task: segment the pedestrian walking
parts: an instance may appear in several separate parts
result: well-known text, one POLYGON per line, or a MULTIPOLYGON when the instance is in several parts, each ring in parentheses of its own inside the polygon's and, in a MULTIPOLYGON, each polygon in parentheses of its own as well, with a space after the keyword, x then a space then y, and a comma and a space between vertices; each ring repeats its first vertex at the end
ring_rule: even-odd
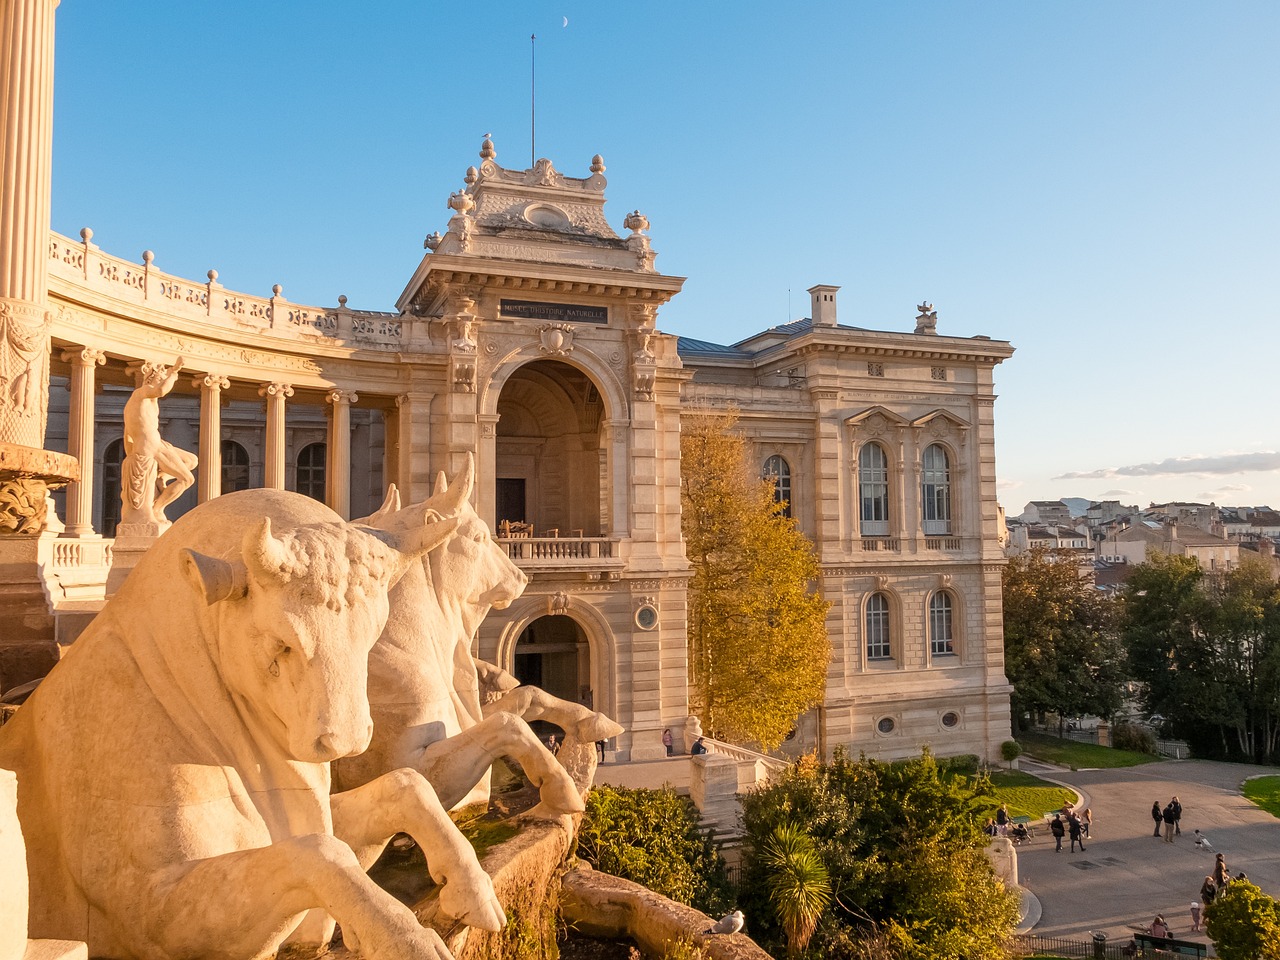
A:
POLYGON ((1162 818, 1164 826, 1164 840, 1168 843, 1173 843, 1174 830, 1175 824, 1172 802, 1163 809, 1162 818))
POLYGON ((1190 914, 1192 923, 1191 932, 1199 932, 1201 927, 1201 904, 1197 901, 1192 901, 1190 905, 1190 914))
POLYGON ((1213 876, 1205 876, 1200 892, 1200 899, 1206 907, 1213 902, 1217 894, 1218 888, 1213 876))
POLYGON ((1069 830, 1071 845, 1070 852, 1074 852, 1076 844, 1079 843, 1082 852, 1086 849, 1083 842, 1082 835, 1082 821, 1073 814, 1069 819, 1069 830))
POLYGON ((1182 806, 1178 798, 1175 794, 1172 799, 1171 803, 1174 819, 1174 827, 1175 835, 1180 835, 1180 821, 1182 813, 1182 806))
POLYGON ((1093 816, 1090 807, 1086 807, 1083 811, 1081 817, 1085 838, 1091 839, 1091 827, 1093 816))
POLYGON ((1154 801, 1152 806, 1151 815, 1155 823, 1155 827, 1153 837, 1161 837, 1161 828, 1163 820, 1162 813, 1158 801, 1154 801))
POLYGON ((553 734, 548 738, 547 747, 553 755, 557 755, 560 749, 560 745, 557 740, 556 736, 553 734))
POLYGON ((1066 828, 1061 818, 1061 814, 1055 814, 1053 820, 1050 824, 1050 830, 1055 839, 1056 843, 1055 852, 1060 852, 1062 847, 1062 841, 1066 833, 1066 828))
POLYGON ((1217 887, 1218 892, 1222 892, 1225 887, 1230 880, 1230 876, 1223 853, 1216 854, 1215 864, 1212 877, 1217 887))

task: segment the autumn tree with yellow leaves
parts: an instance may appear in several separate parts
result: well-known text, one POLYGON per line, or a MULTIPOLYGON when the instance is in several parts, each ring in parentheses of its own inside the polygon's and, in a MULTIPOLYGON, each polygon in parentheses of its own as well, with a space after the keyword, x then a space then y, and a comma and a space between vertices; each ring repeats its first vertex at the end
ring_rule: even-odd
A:
POLYGON ((772 750, 782 742, 801 714, 822 702, 831 646, 824 622, 829 605, 818 592, 819 567, 812 545, 775 500, 772 481, 760 479, 749 463, 745 440, 735 432, 737 416, 731 413, 683 417, 681 445, 682 495, 682 528, 692 575, 689 590, 688 639, 693 708, 708 735, 772 750))

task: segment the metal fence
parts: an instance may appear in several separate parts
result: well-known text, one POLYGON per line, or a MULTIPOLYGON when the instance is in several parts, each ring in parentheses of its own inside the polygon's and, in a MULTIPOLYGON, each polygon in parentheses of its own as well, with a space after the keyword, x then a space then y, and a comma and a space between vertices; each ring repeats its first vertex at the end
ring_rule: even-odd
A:
MULTIPOLYGON (((1036 954, 1096 960, 1132 960, 1134 956, 1132 944, 1131 938, 1126 938, 1101 942, 1086 940, 1025 935, 1016 935, 1013 939, 1013 948, 1024 956, 1033 958, 1036 954)), ((1149 948, 1136 955, 1146 960, 1186 960, 1181 955, 1167 951, 1149 948)))

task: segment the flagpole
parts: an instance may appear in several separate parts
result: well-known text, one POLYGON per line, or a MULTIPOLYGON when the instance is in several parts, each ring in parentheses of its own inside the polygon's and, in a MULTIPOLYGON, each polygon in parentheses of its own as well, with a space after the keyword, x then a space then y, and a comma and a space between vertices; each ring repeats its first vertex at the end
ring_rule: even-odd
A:
POLYGON ((531 34, 531 164, 531 169, 536 163, 536 34, 531 34))

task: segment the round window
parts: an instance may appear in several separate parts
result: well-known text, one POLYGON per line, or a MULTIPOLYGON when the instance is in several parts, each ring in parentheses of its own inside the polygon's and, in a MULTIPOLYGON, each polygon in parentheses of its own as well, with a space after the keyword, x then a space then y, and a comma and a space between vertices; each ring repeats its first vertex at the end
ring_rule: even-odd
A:
POLYGON ((878 731, 882 734, 889 734, 893 732, 896 725, 894 719, 890 717, 883 717, 878 721, 877 726, 878 731))
POLYGON ((658 613, 655 607, 649 604, 644 604, 636 611, 635 621, 638 627, 644 630, 651 630, 655 628, 658 622, 658 613))
POLYGON ((942 716, 941 721, 943 726, 947 728, 954 728, 960 723, 960 717, 958 713, 954 711, 949 711, 942 716))

